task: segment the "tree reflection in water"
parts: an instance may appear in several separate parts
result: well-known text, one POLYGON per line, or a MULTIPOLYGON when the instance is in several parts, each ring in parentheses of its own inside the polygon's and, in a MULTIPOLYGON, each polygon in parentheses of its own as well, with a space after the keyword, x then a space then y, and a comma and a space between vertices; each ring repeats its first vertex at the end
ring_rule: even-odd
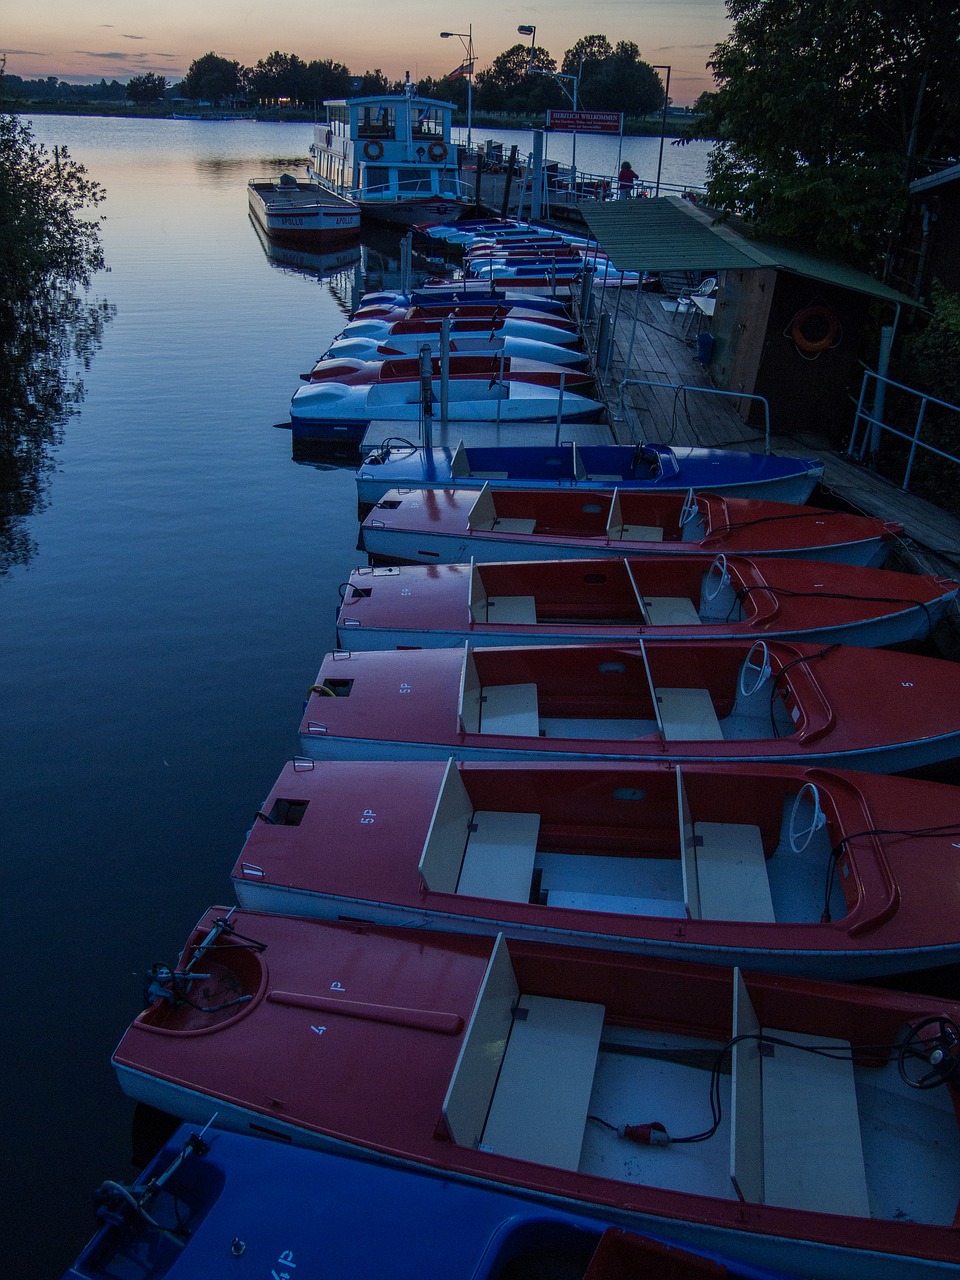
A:
POLYGON ((83 218, 85 210, 100 203, 104 192, 62 148, 50 152, 34 142, 29 127, 16 116, 0 113, 0 575, 30 560, 36 548, 29 532, 29 518, 43 509, 65 423, 76 412, 85 392, 82 375, 102 341, 104 330, 113 313, 112 306, 87 294, 92 276, 104 266, 98 218, 83 218))

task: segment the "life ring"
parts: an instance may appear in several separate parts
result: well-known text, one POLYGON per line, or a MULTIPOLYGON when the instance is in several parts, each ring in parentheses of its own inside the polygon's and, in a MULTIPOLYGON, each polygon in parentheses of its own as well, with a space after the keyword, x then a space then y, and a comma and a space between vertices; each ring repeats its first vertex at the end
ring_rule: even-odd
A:
POLYGON ((798 312, 791 323, 789 335, 800 351, 812 354, 817 354, 834 346, 840 332, 840 322, 832 308, 822 304, 814 304, 798 312))
POLYGON ((430 160, 434 162, 439 162, 445 159, 447 155, 447 148, 445 144, 441 142, 434 142, 429 145, 427 153, 430 160))
POLYGON ((363 153, 366 158, 370 160, 377 160, 383 155, 384 149, 383 145, 378 139, 371 139, 365 142, 363 149, 363 153))

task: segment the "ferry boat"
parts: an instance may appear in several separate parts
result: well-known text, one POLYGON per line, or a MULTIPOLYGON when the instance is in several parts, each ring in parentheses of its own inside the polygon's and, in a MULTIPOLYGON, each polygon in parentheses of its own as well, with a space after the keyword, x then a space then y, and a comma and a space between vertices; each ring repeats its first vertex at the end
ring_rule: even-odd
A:
POLYGON ((363 214, 373 220, 406 227, 422 221, 453 221, 472 203, 458 172, 456 148, 450 136, 454 103, 418 97, 408 77, 405 93, 327 100, 328 122, 316 125, 310 175, 322 188, 358 203, 363 214))
POLYGON ((317 247, 357 241, 360 229, 360 211, 356 203, 311 181, 303 181, 285 173, 278 179, 250 180, 248 184, 248 201, 251 214, 270 238, 283 245, 317 247))

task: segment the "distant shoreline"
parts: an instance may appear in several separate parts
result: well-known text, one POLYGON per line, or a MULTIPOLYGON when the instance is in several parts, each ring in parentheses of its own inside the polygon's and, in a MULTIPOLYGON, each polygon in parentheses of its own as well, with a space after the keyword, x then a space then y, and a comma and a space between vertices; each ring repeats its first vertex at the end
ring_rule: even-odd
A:
MULTIPOLYGON (((208 111, 165 103, 161 106, 117 102, 89 103, 26 102, 18 100, 0 102, 0 110, 23 115, 52 115, 170 120, 179 117, 205 121, 234 120, 268 122, 315 123, 321 118, 314 111, 299 108, 238 110, 212 109, 208 111)), ((472 120, 473 128, 482 127, 525 130, 544 129, 544 118, 525 114, 515 115, 474 112, 472 120)), ((624 136, 660 136, 661 124, 659 119, 642 118, 625 119, 624 136)), ((663 136, 674 138, 680 136, 688 119, 667 118, 663 136)), ((453 125, 461 128, 467 125, 465 113, 454 113, 453 125)))

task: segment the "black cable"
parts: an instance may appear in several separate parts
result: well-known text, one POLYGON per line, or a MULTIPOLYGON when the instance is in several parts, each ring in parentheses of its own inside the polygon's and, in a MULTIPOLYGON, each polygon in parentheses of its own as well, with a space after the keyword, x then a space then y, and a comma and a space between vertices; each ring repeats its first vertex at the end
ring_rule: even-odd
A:
POLYGON ((876 596, 862 596, 838 592, 814 592, 796 591, 763 583, 743 585, 736 591, 734 601, 724 621, 730 621, 734 608, 754 591, 768 591, 776 597, 814 599, 834 599, 870 603, 909 604, 922 609, 926 617, 928 636, 932 634, 933 624, 928 602, 913 599, 891 598, 876 596))
POLYGON ((867 829, 844 836, 830 851, 828 857, 823 909, 821 923, 831 923, 829 904, 839 860, 851 841, 867 836, 898 836, 921 839, 949 835, 960 835, 960 824, 949 823, 938 827, 910 829, 887 829, 875 828, 867 829))
POLYGON ((812 654, 803 655, 785 664, 775 676, 772 681, 769 706, 772 734, 774 738, 779 739, 780 735, 779 729, 776 723, 774 704, 779 683, 784 675, 796 665, 815 661, 825 656, 840 646, 836 643, 832 643, 812 654))

